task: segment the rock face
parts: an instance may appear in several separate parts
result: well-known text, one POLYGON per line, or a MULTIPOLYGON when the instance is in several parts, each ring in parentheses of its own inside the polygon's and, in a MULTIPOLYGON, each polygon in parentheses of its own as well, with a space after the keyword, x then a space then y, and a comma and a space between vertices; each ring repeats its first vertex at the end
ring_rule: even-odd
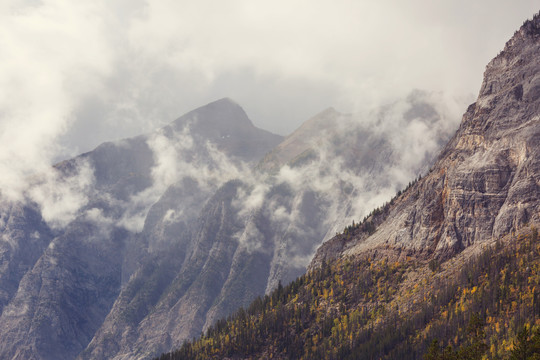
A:
MULTIPOLYGON (((84 350, 104 321, 120 292, 121 287, 142 264, 150 263, 154 253, 161 249, 159 240, 166 235, 179 239, 176 244, 183 252, 182 241, 186 236, 185 224, 196 219, 205 202, 221 183, 208 181, 201 185, 190 176, 200 169, 215 169, 223 166, 222 161, 228 161, 232 164, 245 164, 258 159, 259 153, 267 152, 281 141, 282 137, 255 128, 240 107, 226 98, 190 112, 156 133, 101 145, 93 151, 55 166, 59 180, 87 177, 92 180, 91 185, 77 190, 85 193, 87 200, 67 225, 51 227, 42 218, 39 206, 30 202, 14 203, 3 201, 0 212, 0 224, 2 231, 0 254, 2 261, 0 265, 0 357, 7 359, 73 359, 84 350), (174 228, 156 228, 155 218, 172 215, 160 212, 172 192, 176 210, 182 213, 182 222, 174 228), (183 171, 189 171, 180 183, 169 185, 167 179, 176 177, 183 171), (145 232, 139 233, 136 228, 145 220, 149 206, 157 202, 146 220, 145 232), (93 170, 89 176, 83 174, 81 163, 93 170), (147 240, 161 231, 166 233, 152 242, 147 240), (171 173, 171 163, 183 166, 171 173), (165 200, 158 201, 163 191, 165 200)), ((170 280, 166 275, 159 279, 160 284, 170 280)))
POLYGON ((482 86, 477 101, 467 109, 457 133, 446 146, 429 173, 395 200, 394 204, 371 218, 379 227, 372 236, 360 231, 352 240, 345 240, 340 236, 326 243, 319 251, 311 266, 315 266, 325 259, 329 259, 339 256, 356 254, 366 251, 391 249, 396 252, 411 253, 448 257, 465 248, 510 233, 527 224, 539 223, 540 218, 540 63, 540 16, 536 15, 533 20, 525 22, 506 45, 503 51, 487 65, 482 86))
MULTIPOLYGON (((83 359, 120 358, 148 358, 171 346, 172 339, 185 339, 200 331, 204 323, 205 315, 219 293, 231 269, 234 254, 238 246, 238 242, 234 237, 239 225, 231 206, 231 201, 237 190, 238 182, 226 183, 206 204, 199 217, 193 224, 191 231, 178 233, 175 243, 171 243, 163 250, 157 250, 147 255, 142 265, 131 278, 117 298, 112 309, 86 350, 79 357, 83 359)), ((262 289, 253 288, 253 292, 262 294, 262 289)), ((238 293, 232 300, 237 301, 238 293)))
POLYGON ((98 242, 82 241, 88 234, 97 231, 86 224, 73 224, 63 234, 52 241, 36 263, 19 282, 17 292, 9 304, 5 306, 2 315, 2 341, 0 350, 5 359, 67 359, 74 358, 91 338, 96 329, 105 317, 112 302, 117 295, 120 284, 120 258, 121 249, 117 236, 112 236, 108 239, 102 239, 98 242))
POLYGON ((31 269, 49 244, 53 237, 52 233, 41 217, 41 215, 35 204, 24 205, 15 203, 5 203, 0 208, 0 224, 2 237, 0 243, 0 314, 6 304, 10 302, 17 290, 18 285, 25 273, 31 269))

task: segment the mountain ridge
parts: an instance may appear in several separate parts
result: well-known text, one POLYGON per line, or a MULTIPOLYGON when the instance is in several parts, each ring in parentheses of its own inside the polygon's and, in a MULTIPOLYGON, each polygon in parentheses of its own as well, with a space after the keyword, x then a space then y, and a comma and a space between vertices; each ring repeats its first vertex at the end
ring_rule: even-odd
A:
POLYGON ((21 212, 15 208, 0 216, 9 225, 0 242, 9 264, 0 271, 22 270, 8 278, 6 306, 0 318, 0 342, 0 357, 16 359, 57 359, 148 358, 173 348, 211 326, 216 320, 303 273, 319 244, 372 204, 377 204, 402 185, 404 180, 428 167, 434 154, 454 129, 454 117, 438 94, 414 91, 405 98, 361 116, 344 115, 330 108, 308 120, 289 140, 284 160, 277 164, 278 170, 268 173, 255 168, 257 157, 272 150, 282 138, 255 128, 241 107, 228 99, 218 100, 189 112, 162 128, 145 135, 101 144, 95 150, 58 164, 49 177, 36 180, 37 204, 27 204, 36 214, 21 212), (429 144, 419 146, 415 134, 419 128, 431 135, 429 144), (21 246, 22 252, 12 255, 10 241, 38 246, 21 246), (21 232, 16 222, 7 220, 12 213, 28 228, 21 232), (69 205, 62 219, 55 218, 62 206, 69 205), (400 128, 400 132, 389 132, 389 123, 400 128), (35 240, 35 230, 42 236, 35 240), (416 155, 405 156, 409 150, 416 155))
MULTIPOLYGON (((267 151, 282 138, 255 128, 240 107, 228 100, 211 103, 213 117, 208 124, 219 122, 219 108, 228 108, 227 119, 241 118, 240 123, 251 127, 247 130, 259 143, 244 142, 243 146, 215 149, 215 138, 205 138, 205 133, 194 134, 186 125, 176 133, 171 127, 149 134, 102 144, 92 151, 58 164, 53 168, 54 176, 51 180, 36 179, 36 186, 46 185, 45 191, 55 190, 61 200, 66 187, 82 198, 81 205, 64 226, 53 225, 54 218, 43 219, 44 206, 55 207, 55 203, 35 204, 2 204, 6 211, 0 214, 0 220, 6 225, 0 246, 3 261, 0 277, 2 307, 0 337, 11 340, 0 342, 0 357, 18 359, 73 359, 85 348, 101 325, 117 297, 122 286, 138 268, 146 255, 146 242, 135 234, 145 219, 147 210, 170 185, 174 185, 175 177, 187 177, 181 171, 225 166, 222 160, 237 164, 256 158, 258 151, 267 151), (183 167, 174 170, 169 164, 183 167)), ((204 187, 182 183, 186 190, 183 196, 190 196, 185 203, 195 215, 186 215, 186 222, 196 216, 201 202, 220 183, 212 185, 210 178, 204 187)), ((229 141, 244 134, 230 133, 229 141)))
POLYGON ((271 151, 264 156, 257 166, 258 169, 270 172, 277 172, 283 166, 292 162, 298 157, 311 151, 312 147, 316 145, 315 143, 324 136, 338 123, 344 115, 337 111, 333 107, 329 107, 302 123, 299 127, 286 137, 271 151))

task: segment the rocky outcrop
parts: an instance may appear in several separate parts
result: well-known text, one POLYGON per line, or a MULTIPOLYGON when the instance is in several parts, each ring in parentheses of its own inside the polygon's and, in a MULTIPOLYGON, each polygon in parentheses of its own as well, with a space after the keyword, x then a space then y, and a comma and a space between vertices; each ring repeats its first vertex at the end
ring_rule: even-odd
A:
POLYGON ((33 268, 33 267, 53 238, 53 233, 43 220, 40 213, 35 204, 24 204, 16 202, 4 202, 0 208, 0 231, 1 235, 0 248, 0 314, 6 304, 11 301, 17 290, 20 281, 26 272, 33 268))
POLYGON ((482 86, 477 101, 468 107, 456 134, 443 150, 437 161, 426 176, 405 192, 381 213, 367 220, 379 222, 376 233, 369 235, 362 231, 346 241, 340 235, 320 248, 312 264, 316 265, 324 259, 357 254, 376 249, 390 249, 396 253, 449 257, 466 247, 495 239, 512 232, 527 224, 539 223, 540 217, 540 85, 540 15, 536 15, 533 20, 527 21, 506 45, 503 51, 487 65, 482 86))

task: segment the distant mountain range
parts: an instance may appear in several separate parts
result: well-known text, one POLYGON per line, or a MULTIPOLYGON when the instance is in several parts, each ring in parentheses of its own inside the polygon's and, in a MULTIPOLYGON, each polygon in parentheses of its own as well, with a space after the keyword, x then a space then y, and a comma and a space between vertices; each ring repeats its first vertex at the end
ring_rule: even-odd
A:
MULTIPOLYGON (((442 95, 415 90, 407 98, 363 114, 342 114, 331 108, 311 118, 286 138, 255 128, 240 106, 229 99, 218 100, 188 113, 154 133, 103 144, 89 152, 54 165, 54 182, 36 175, 24 201, 0 201, 0 359, 147 359, 175 348, 210 327, 217 320, 304 273, 318 247, 356 219, 361 218, 431 166, 436 155, 458 126, 442 95)), ((345 247, 352 249, 355 242, 348 242, 345 247)))

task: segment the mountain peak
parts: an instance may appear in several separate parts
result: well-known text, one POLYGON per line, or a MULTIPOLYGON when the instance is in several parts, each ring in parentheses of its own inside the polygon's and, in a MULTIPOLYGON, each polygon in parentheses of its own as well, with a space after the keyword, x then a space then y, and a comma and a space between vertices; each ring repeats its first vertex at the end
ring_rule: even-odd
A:
POLYGON ((307 120, 298 128, 284 139, 279 145, 266 155, 259 165, 259 168, 269 171, 275 171, 301 154, 312 149, 314 142, 327 134, 327 132, 332 130, 339 119, 343 115, 332 107, 329 107, 307 120))
POLYGON ((487 66, 487 70, 498 65, 523 53, 524 49, 528 44, 532 44, 540 39, 540 12, 535 14, 532 19, 526 20, 523 24, 506 43, 504 48, 487 66))
POLYGON ((240 106, 237 102, 232 99, 228 97, 223 97, 223 98, 216 100, 208 104, 209 105, 213 104, 223 106, 240 106))
POLYGON ((304 138, 306 139, 315 137, 320 136, 323 131, 332 129, 339 119, 343 114, 339 112, 332 107, 329 107, 306 121, 298 128, 291 134, 286 139, 300 138, 304 138))
POLYGON ((254 127, 251 121, 241 106, 229 98, 222 98, 195 109, 182 116, 173 122, 173 126, 177 129, 183 128, 185 126, 189 123, 193 125, 197 124, 224 127, 237 126, 254 127))
POLYGON ((328 107, 322 111, 317 115, 315 116, 321 116, 334 115, 338 115, 342 114, 333 107, 328 107))
POLYGON ((219 150, 223 151, 227 154, 249 161, 256 160, 269 150, 275 146, 282 140, 281 136, 273 134, 267 131, 255 127, 242 107, 230 98, 225 97, 207 104, 187 113, 174 121, 169 127, 176 132, 182 131, 187 128, 192 136, 204 142, 207 140, 216 145, 219 150))
MULTIPOLYGON (((225 98, 218 99, 196 109, 195 111, 202 108, 212 108, 221 111, 232 111, 245 114, 245 113, 242 107, 235 101, 228 97, 223 97, 225 98)), ((247 118, 247 114, 245 117, 247 118)))
POLYGON ((525 32, 530 35, 537 36, 535 37, 540 36, 540 12, 536 14, 535 14, 531 20, 526 20, 522 26, 520 30, 525 32))

